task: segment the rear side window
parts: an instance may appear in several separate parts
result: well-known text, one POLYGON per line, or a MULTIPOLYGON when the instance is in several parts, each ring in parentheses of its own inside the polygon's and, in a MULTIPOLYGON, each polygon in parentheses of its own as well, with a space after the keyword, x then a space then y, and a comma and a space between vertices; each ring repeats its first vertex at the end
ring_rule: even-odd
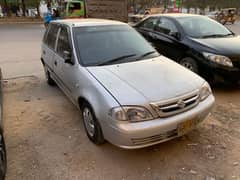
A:
POLYGON ((163 33, 169 35, 170 33, 174 33, 178 32, 178 30, 174 23, 170 20, 165 18, 161 18, 158 24, 156 25, 155 30, 161 33, 163 33))
POLYGON ((50 27, 49 25, 44 34, 43 40, 43 43, 47 44, 48 33, 50 28, 50 27))
POLYGON ((66 27, 62 27, 60 33, 58 40, 57 51, 57 52, 59 55, 59 56, 63 57, 63 52, 66 51, 71 52, 71 48, 69 38, 68 29, 66 27))
POLYGON ((141 27, 144 28, 148 29, 153 30, 159 19, 155 17, 151 17, 153 18, 150 18, 146 20, 142 23, 141 27))
POLYGON ((59 28, 56 24, 51 24, 49 30, 48 35, 47 33, 47 37, 46 44, 47 44, 49 48, 54 49, 55 47, 57 35, 59 28))

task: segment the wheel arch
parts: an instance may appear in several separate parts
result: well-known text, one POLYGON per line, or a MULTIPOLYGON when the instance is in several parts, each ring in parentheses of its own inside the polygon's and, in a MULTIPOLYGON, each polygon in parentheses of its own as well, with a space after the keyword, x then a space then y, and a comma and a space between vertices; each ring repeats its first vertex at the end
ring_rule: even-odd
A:
POLYGON ((82 96, 81 96, 79 97, 78 98, 78 105, 80 110, 82 110, 82 107, 84 104, 85 103, 89 104, 93 110, 92 106, 86 98, 82 96))
POLYGON ((42 58, 40 59, 43 65, 45 65, 44 59, 42 58))

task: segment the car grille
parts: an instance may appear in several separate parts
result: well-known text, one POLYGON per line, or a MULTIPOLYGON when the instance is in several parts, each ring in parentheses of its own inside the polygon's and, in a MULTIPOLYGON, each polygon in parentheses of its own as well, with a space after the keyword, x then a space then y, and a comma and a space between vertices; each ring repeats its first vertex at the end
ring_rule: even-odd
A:
POLYGON ((164 133, 152 136, 144 138, 133 138, 131 139, 133 144, 136 145, 142 145, 156 142, 171 138, 179 136, 178 135, 177 129, 175 129, 164 133))
POLYGON ((199 101, 199 91, 196 91, 189 94, 179 97, 169 100, 161 102, 153 103, 151 103, 152 107, 156 110, 160 117, 167 117, 175 115, 186 111, 198 105, 199 101))

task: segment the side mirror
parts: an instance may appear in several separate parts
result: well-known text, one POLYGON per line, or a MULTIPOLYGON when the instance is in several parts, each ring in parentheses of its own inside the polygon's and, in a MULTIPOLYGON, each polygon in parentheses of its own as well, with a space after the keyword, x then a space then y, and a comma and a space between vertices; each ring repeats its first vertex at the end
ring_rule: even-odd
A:
POLYGON ((178 32, 171 32, 169 35, 173 37, 178 40, 182 39, 181 38, 181 34, 178 32))
POLYGON ((64 51, 63 53, 63 57, 65 61, 65 63, 67 63, 73 65, 72 56, 71 52, 67 51, 64 51))

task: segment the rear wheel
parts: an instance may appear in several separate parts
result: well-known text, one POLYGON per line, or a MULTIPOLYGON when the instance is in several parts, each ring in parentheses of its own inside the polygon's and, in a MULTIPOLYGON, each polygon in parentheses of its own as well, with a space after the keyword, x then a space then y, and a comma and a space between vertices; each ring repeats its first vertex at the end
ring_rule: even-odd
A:
POLYGON ((96 117, 91 107, 88 103, 84 103, 81 109, 82 110, 82 114, 85 130, 89 139, 94 143, 98 145, 102 144, 104 143, 104 139, 100 125, 96 118, 96 117))
POLYGON ((180 62, 181 65, 190 70, 196 73, 200 72, 198 70, 198 66, 195 60, 189 57, 182 59, 180 62))
POLYGON ((49 71, 47 67, 44 65, 44 69, 47 82, 50 86, 54 86, 55 85, 55 81, 52 79, 49 71))

